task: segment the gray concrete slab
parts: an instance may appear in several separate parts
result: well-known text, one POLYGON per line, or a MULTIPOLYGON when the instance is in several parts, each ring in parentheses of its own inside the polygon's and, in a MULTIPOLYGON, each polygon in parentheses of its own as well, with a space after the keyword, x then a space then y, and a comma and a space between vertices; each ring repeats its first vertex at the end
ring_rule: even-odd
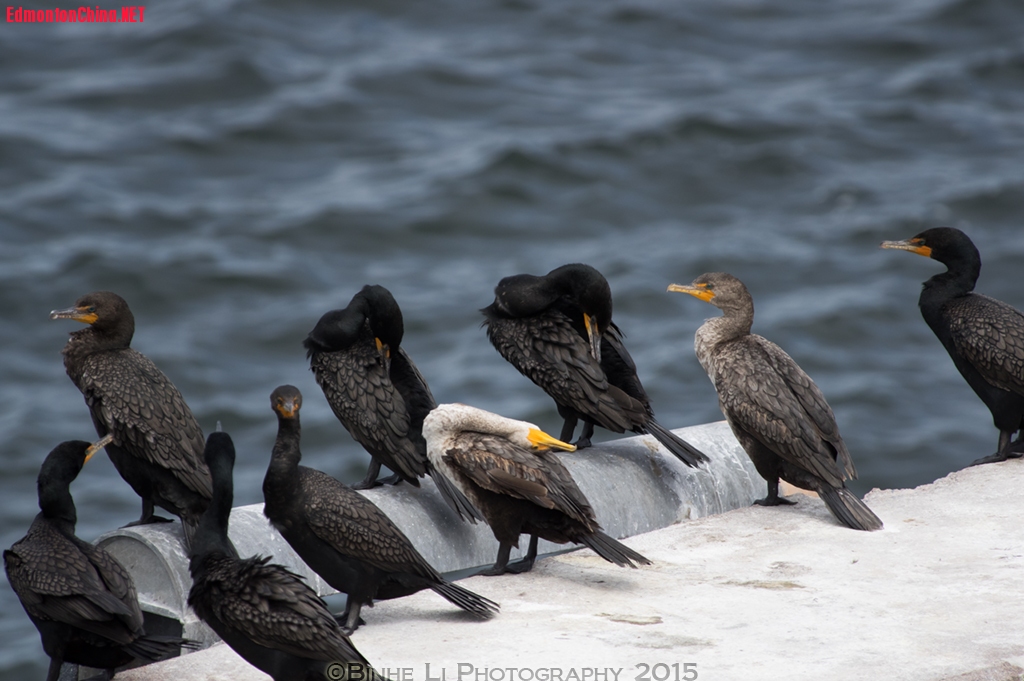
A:
MULTIPOLYGON (((703 681, 777 679, 901 679, 931 681, 1020 679, 1024 662, 1024 592, 1024 460, 959 471, 933 484, 910 490, 874 490, 866 500, 887 526, 878 533, 857 532, 838 526, 818 499, 800 496, 798 506, 772 509, 753 507, 689 521, 626 540, 655 563, 637 570, 616 568, 586 550, 545 559, 528 575, 467 579, 462 584, 503 604, 500 616, 486 623, 471 621, 429 591, 363 611, 368 624, 354 635, 355 645, 379 668, 404 681, 681 681, 695 677, 703 681)), ((125 681, 245 681, 265 678, 220 644, 206 651, 118 675, 125 681)))

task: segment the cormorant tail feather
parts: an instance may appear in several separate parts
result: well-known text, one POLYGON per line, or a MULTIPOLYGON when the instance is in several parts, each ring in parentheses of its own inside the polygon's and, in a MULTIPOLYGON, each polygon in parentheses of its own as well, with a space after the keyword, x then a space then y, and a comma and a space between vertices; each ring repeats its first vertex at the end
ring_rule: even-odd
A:
POLYGON ((837 488, 823 485, 817 492, 835 518, 842 524, 855 530, 872 531, 882 529, 883 523, 860 499, 845 487, 837 488))
POLYGON ((573 541, 586 545, 604 559, 621 567, 637 568, 637 564, 649 565, 651 561, 642 555, 614 539, 601 531, 597 531, 591 534, 574 538, 573 541))
POLYGON ((696 468, 701 464, 710 460, 704 453, 697 449, 651 418, 646 425, 647 431, 652 435, 674 455, 688 466, 696 468))
POLYGON ((464 610, 484 619, 489 619, 499 612, 500 608, 499 604, 477 594, 451 582, 443 581, 429 585, 431 589, 453 604, 464 610))

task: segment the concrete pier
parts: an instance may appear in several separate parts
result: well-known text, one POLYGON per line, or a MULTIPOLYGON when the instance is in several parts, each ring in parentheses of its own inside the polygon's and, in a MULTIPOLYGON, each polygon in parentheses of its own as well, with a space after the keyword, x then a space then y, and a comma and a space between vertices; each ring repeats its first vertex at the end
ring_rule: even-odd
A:
MULTIPOLYGON (((684 519, 701 517, 748 505, 765 486, 724 421, 682 429, 677 432, 707 454, 712 461, 699 469, 689 468, 677 460, 651 436, 623 438, 577 452, 558 454, 590 501, 605 531, 613 537, 626 537, 664 527, 684 519)), ((120 528, 98 538, 96 542, 119 560, 134 577, 142 610, 181 622, 183 636, 207 644, 220 640, 185 604, 191 581, 179 523, 120 528)), ((361 492, 378 506, 403 530, 423 556, 443 574, 493 564, 499 546, 486 523, 466 524, 446 505, 429 477, 417 489, 409 485, 385 486, 361 492)), ((233 508, 228 532, 240 556, 267 555, 302 576, 323 597, 337 593, 304 563, 264 517, 261 504, 233 508)), ((541 541, 540 554, 563 550, 567 547, 541 541)))
MULTIPOLYGON (((429 591, 364 610, 367 625, 354 634, 353 643, 377 667, 397 681, 655 681, 801 679, 952 681, 1006 681, 1024 676, 1024 557, 1024 460, 967 469, 915 490, 874 490, 865 499, 885 523, 885 530, 868 534, 840 527, 817 498, 800 496, 796 507, 748 507, 692 519, 632 537, 625 542, 655 563, 635 570, 614 567, 587 550, 545 558, 529 574, 464 579, 463 585, 501 603, 502 613, 490 622, 476 622, 429 591)), ((244 681, 267 678, 220 643, 205 651, 117 675, 125 681, 244 681)), ((613 518, 597 513, 608 526, 613 518)))

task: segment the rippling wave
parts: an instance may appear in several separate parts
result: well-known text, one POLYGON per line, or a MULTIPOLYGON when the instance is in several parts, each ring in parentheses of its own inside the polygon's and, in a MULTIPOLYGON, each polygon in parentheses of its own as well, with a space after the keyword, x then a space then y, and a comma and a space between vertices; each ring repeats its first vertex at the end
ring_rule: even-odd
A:
MULTIPOLYGON (((307 462, 351 482, 365 470, 365 455, 335 420, 310 375, 300 343, 322 312, 343 305, 366 282, 391 288, 406 314, 406 345, 441 401, 463 401, 558 429, 554 404, 489 348, 478 315, 500 277, 583 260, 606 272, 615 294, 615 312, 662 424, 678 426, 721 419, 713 389, 692 354, 692 332, 713 309, 663 294, 669 281, 688 282, 703 271, 728 270, 748 283, 758 308, 754 329, 788 349, 827 394, 862 475, 856 489, 923 484, 992 451, 997 439, 988 412, 965 384, 915 308, 921 281, 942 269, 937 263, 877 249, 878 243, 943 223, 963 228, 975 239, 985 262, 978 290, 1023 308, 1024 198, 1024 4, 1011 0, 712 1, 532 2, 355 3, 167 0, 130 25, 6 25, 0 44, 0 283, 8 293, 0 332, 5 470, 0 486, 3 547, 22 535, 37 510, 33 483, 40 461, 57 442, 93 433, 82 398, 64 374, 59 353, 70 325, 46 316, 89 290, 114 289, 129 299, 139 324, 134 345, 158 363, 183 392, 207 432, 220 420, 238 443, 237 502, 256 503, 276 426, 267 399, 275 385, 292 382, 305 392, 303 444, 307 462)), ((88 539, 137 517, 139 501, 106 460, 94 460, 75 483, 80 535, 88 539)), ((0 590, 0 681, 42 675, 46 665, 37 636, 9 590, 0 590)))

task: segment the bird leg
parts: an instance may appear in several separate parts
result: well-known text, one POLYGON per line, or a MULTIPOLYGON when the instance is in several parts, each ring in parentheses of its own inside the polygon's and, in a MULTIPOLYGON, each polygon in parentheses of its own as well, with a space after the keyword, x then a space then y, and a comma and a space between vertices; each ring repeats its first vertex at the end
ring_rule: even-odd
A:
POLYGON ((573 416, 566 416, 562 430, 559 439, 565 442, 570 442, 571 440, 577 424, 577 417, 573 416))
POLYGON ((46 681, 58 681, 63 663, 63 654, 51 658, 46 681))
POLYGON ((499 542, 499 549, 495 563, 492 567, 478 573, 479 575, 488 576, 499 576, 505 573, 508 563, 512 546, 511 543, 499 542))
POLYGON ((594 432, 594 424, 589 421, 585 421, 579 439, 574 443, 577 449, 582 449, 592 446, 591 438, 594 432))
POLYGON ((531 537, 527 553, 523 558, 516 562, 507 564, 505 571, 510 573, 519 574, 525 573, 530 571, 534 565, 537 554, 538 544, 538 535, 534 534, 531 537))
POLYGON ((796 501, 789 500, 780 496, 778 491, 779 485, 778 478, 767 482, 767 496, 762 499, 755 500, 752 504, 763 506, 796 505, 796 501))
POLYGON ((155 507, 152 501, 148 499, 142 499, 142 513, 139 520, 128 523, 123 527, 131 527, 157 523, 168 523, 173 522, 173 519, 155 515, 155 507))
POLYGON ((1021 437, 1015 442, 1011 442, 1013 431, 1000 430, 998 449, 997 452, 988 456, 982 457, 972 462, 969 467, 990 463, 1000 462, 1013 458, 1019 458, 1024 456, 1024 447, 1021 446, 1021 437))
POLYGON ((346 600, 346 605, 342 614, 334 617, 345 634, 351 636, 360 625, 365 624, 364 620, 360 616, 362 603, 356 602, 350 595, 346 600))
POLYGON ((350 488, 357 490, 369 489, 382 484, 386 481, 377 481, 381 466, 381 462, 375 458, 372 458, 365 478, 360 482, 350 488))

